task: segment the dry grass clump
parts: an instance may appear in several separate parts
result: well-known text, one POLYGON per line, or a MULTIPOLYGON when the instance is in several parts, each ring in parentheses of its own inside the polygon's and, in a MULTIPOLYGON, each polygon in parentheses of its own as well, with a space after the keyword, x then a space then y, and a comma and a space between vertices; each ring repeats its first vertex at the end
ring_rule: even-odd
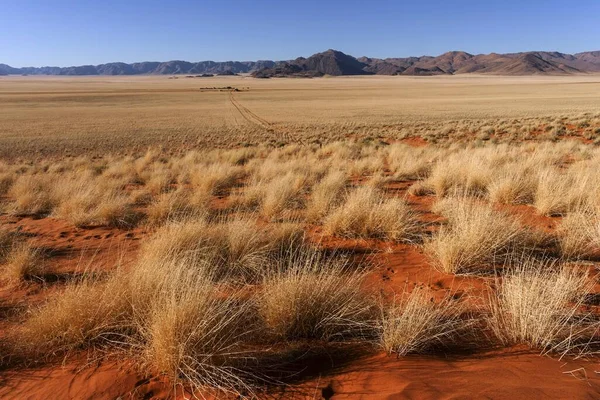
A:
POLYGON ((21 188, 19 181, 13 187, 14 193, 11 191, 14 198, 13 213, 52 214, 57 217, 65 219, 77 226, 102 225, 117 227, 127 227, 136 223, 140 216, 134 210, 129 197, 124 194, 121 181, 112 181, 105 177, 97 177, 88 171, 80 174, 68 172, 60 175, 29 176, 21 188))
POLYGON ((561 252, 564 257, 569 258, 586 258, 600 253, 600 216, 595 212, 582 210, 569 213, 561 220, 557 230, 561 252))
POLYGON ((183 189, 179 189, 168 193, 162 193, 147 206, 145 211, 146 215, 146 222, 151 226, 159 226, 171 221, 182 221, 190 219, 201 219, 207 215, 209 211, 209 204, 211 197, 203 192, 183 189))
POLYGON ((8 207, 8 213, 15 215, 37 215, 50 213, 55 206, 56 202, 52 195, 56 182, 56 175, 43 174, 39 175, 25 175, 19 176, 10 189, 8 194, 14 200, 8 207))
POLYGON ((456 336, 468 326, 470 321, 462 320, 463 306, 457 301, 448 296, 438 303, 432 302, 432 293, 426 290, 417 289, 397 302, 395 298, 393 304, 382 308, 382 314, 378 328, 380 344, 387 353, 395 353, 399 356, 426 351, 434 345, 445 345, 454 340, 456 336))
POLYGON ((260 210, 261 215, 269 219, 275 218, 285 210, 290 208, 295 209, 301 208, 304 204, 304 197, 307 185, 306 176, 289 173, 282 177, 274 179, 264 187, 264 195, 262 199, 260 210))
POLYGON ((213 276, 220 279, 232 278, 254 281, 261 276, 264 265, 274 258, 283 257, 289 250, 302 244, 304 232, 299 224, 290 223, 272 224, 265 226, 258 226, 255 220, 238 218, 211 225, 202 220, 168 224, 156 232, 144 245, 142 251, 142 257, 147 260, 153 260, 176 259, 192 255, 203 262, 208 260, 213 276))
POLYGON ((3 280, 12 283, 19 283, 26 280, 37 279, 42 279, 46 271, 41 255, 40 249, 32 246, 27 243, 13 244, 3 263, 0 256, 0 269, 3 280))
POLYGON ((542 214, 547 215, 561 215, 578 208, 585 204, 586 196, 589 189, 587 181, 581 177, 564 173, 554 168, 547 168, 539 173, 537 189, 535 193, 534 204, 535 208, 542 214))
POLYGON ((515 218, 505 213, 494 210, 491 206, 475 204, 464 198, 445 199, 436 205, 435 210, 448 218, 448 223, 440 227, 439 231, 426 241, 424 248, 439 269, 447 273, 473 273, 499 263, 502 263, 516 253, 521 253, 531 249, 539 239, 515 218))
POLYGON ((533 203, 537 184, 536 171, 528 168, 521 167, 516 163, 511 163, 506 166, 493 175, 492 179, 487 189, 488 193, 488 197, 491 202, 506 204, 529 204, 533 203))
POLYGON ((438 160, 433 167, 430 175, 425 182, 435 193, 439 197, 444 197, 454 193, 463 193, 466 195, 481 197, 487 194, 487 188, 491 180, 492 173, 486 157, 489 157, 489 151, 485 149, 478 151, 470 148, 470 151, 463 151, 438 160))
POLYGON ((507 345, 525 344, 545 352, 584 352, 598 329, 597 322, 593 323, 583 315, 579 311, 592 286, 585 272, 577 270, 573 265, 563 265, 548 261, 526 260, 507 270, 496 293, 490 295, 491 314, 489 320, 490 327, 498 339, 507 345))
POLYGON ((234 200, 234 204, 244 209, 257 210, 265 219, 276 219, 285 216, 286 212, 293 210, 302 208, 305 204, 305 198, 314 178, 302 172, 298 172, 290 171, 283 174, 279 171, 280 175, 265 179, 256 178, 245 187, 243 193, 234 200))
POLYGON ((419 181, 414 183, 410 186, 408 190, 408 194, 415 196, 426 196, 435 194, 435 191, 426 183, 422 181, 419 181))
POLYGON ((106 196, 96 207, 94 211, 93 216, 90 221, 91 224, 122 228, 129 228, 135 226, 142 218, 142 214, 135 211, 127 197, 120 195, 106 196))
POLYGON ((165 166, 161 165, 160 167, 154 168, 146 174, 150 175, 144 178, 144 185, 147 190, 151 193, 155 195, 166 192, 170 190, 172 184, 175 183, 175 172, 172 167, 165 166))
POLYGON ((192 186, 197 190, 210 195, 222 194, 227 190, 234 186, 239 180, 243 178, 246 174, 245 170, 239 166, 233 166, 222 163, 216 163, 214 164, 204 165, 194 170, 190 173, 189 180, 192 186))
POLYGON ((46 271, 41 255, 41 250, 24 241, 20 235, 5 228, 0 228, 0 278, 7 283, 16 284, 31 279, 41 279, 46 271))
POLYGON ((58 293, 42 306, 33 310, 19 331, 14 345, 18 352, 36 355, 36 357, 50 357, 86 347, 92 345, 106 345, 111 338, 117 338, 122 341, 122 333, 127 330, 131 313, 129 298, 126 291, 126 282, 120 278, 102 282, 93 278, 89 278, 69 284, 64 291, 58 293))
POLYGON ((138 333, 133 343, 140 348, 142 363, 151 371, 165 374, 175 382, 183 381, 198 390, 206 387, 217 388, 226 392, 236 392, 242 387, 246 386, 240 367, 250 353, 242 351, 242 346, 255 331, 256 320, 249 302, 242 300, 232 292, 226 297, 222 296, 206 269, 198 266, 197 262, 184 259, 173 263, 168 263, 168 274, 162 274, 153 291, 154 296, 143 311, 134 313, 134 319, 138 333))
POLYGON ((258 301, 259 311, 268 330, 277 337, 288 340, 302 339, 338 340, 355 338, 371 334, 374 312, 373 303, 361 290, 364 274, 359 270, 350 268, 344 261, 328 259, 316 252, 298 252, 274 265, 271 270, 265 271, 262 289, 258 301))
POLYGON ((307 221, 314 223, 318 223, 330 212, 332 208, 339 206, 343 199, 348 179, 346 173, 339 171, 333 171, 326 175, 321 181, 314 185, 311 195, 307 205, 306 216, 307 221))
POLYGON ((153 373, 164 373, 178 383, 181 379, 196 387, 211 386, 227 391, 235 389, 243 383, 235 366, 244 356, 237 344, 242 342, 242 338, 253 332, 256 317, 252 317, 250 304, 234 294, 224 298, 213 283, 214 279, 201 264, 189 258, 160 262, 142 262, 129 271, 120 270, 105 281, 89 279, 69 285, 66 290, 32 313, 16 337, 14 345, 21 353, 49 357, 92 346, 131 348, 140 358, 143 365, 153 373))
POLYGON ((388 166, 393 175, 394 179, 401 180, 414 180, 427 178, 431 171, 431 164, 435 153, 428 149, 420 148, 416 148, 403 144, 394 144, 390 146, 388 156, 388 166))
POLYGON ((164 260, 181 258, 190 253, 196 252, 204 246, 203 242, 206 234, 208 223, 203 218, 180 222, 171 222, 160 228, 142 244, 140 257, 143 262, 159 262, 164 260))
POLYGON ((371 187, 361 187, 349 194, 345 202, 327 216, 324 221, 324 231, 329 234, 348 237, 369 238, 379 238, 396 241, 411 240, 416 238, 419 225, 412 211, 404 200, 396 198, 386 199, 382 193, 371 187))

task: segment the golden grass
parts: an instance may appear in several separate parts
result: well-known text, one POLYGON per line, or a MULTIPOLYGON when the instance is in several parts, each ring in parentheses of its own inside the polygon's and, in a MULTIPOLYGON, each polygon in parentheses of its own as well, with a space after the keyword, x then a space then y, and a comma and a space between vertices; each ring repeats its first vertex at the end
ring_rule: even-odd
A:
POLYGON ((535 235, 521 224, 517 219, 505 213, 494 210, 491 206, 476 204, 465 198, 450 198, 438 203, 434 209, 449 219, 447 224, 441 226, 438 232, 425 242, 424 249, 439 269, 448 273, 473 273, 493 269, 495 265, 503 263, 513 255, 533 250, 537 239, 535 235))
POLYGON ((393 304, 382 307, 379 330, 380 344, 386 352, 403 356, 410 353, 418 353, 426 351, 435 345, 446 346, 454 341, 460 333, 465 331, 469 327, 469 322, 461 319, 461 315, 464 311, 464 306, 450 296, 445 297, 440 303, 432 302, 432 293, 422 289, 416 288, 413 292, 398 299, 394 299, 393 304))
POLYGON ((596 255, 600 252, 600 219, 596 212, 581 210, 569 213, 562 219, 557 230, 561 251, 563 256, 569 258, 584 258, 596 255))
POLYGON ((322 221, 325 216, 335 207, 339 206, 344 196, 348 178, 345 172, 339 171, 333 171, 327 175, 313 187, 311 195, 307 205, 306 214, 307 221, 314 223, 318 223, 322 221))
POLYGON ((386 199, 384 195, 372 187, 361 187, 350 193, 344 203, 330 213, 324 220, 324 231, 329 234, 348 237, 369 238, 379 238, 396 241, 407 241, 414 240, 417 236, 419 225, 412 211, 403 199, 393 198, 386 199))
POLYGON ((169 271, 158 284, 156 296, 150 303, 146 312, 134 316, 139 334, 142 362, 151 371, 166 374, 174 383, 184 379, 185 383, 199 390, 209 387, 218 388, 225 392, 238 390, 245 385, 236 364, 241 365, 246 356, 240 347, 252 332, 257 319, 252 316, 252 310, 247 301, 237 300, 234 293, 226 299, 218 293, 218 288, 213 284, 214 278, 194 262, 188 265, 188 260, 183 259, 168 265, 169 271))
POLYGON ((19 177, 12 186, 9 191, 9 195, 14 198, 14 202, 8 208, 9 213, 17 215, 29 215, 46 214, 50 213, 56 204, 55 199, 51 198, 56 178, 52 175, 25 175, 19 177))
POLYGON ((261 269, 269 259, 285 256, 288 250, 302 244, 304 233, 300 225, 291 223, 272 224, 260 228, 254 219, 233 219, 212 225, 200 220, 192 220, 181 223, 171 223, 157 231, 144 245, 142 249, 142 259, 157 262, 162 260, 186 258, 192 255, 203 262, 209 261, 212 275, 219 278, 227 277, 253 281, 259 279, 262 273, 261 269))
POLYGON ((349 135, 375 139, 380 136, 399 139, 416 135, 436 142, 478 137, 489 138, 493 127, 494 140, 529 138, 540 140, 560 139, 566 135, 543 137, 537 134, 549 125, 564 127, 587 121, 588 127, 580 128, 590 135, 597 126, 598 93, 593 89, 599 78, 592 76, 538 77, 443 76, 426 79, 374 76, 303 80, 292 79, 260 80, 243 77, 215 77, 201 82, 208 87, 232 86, 245 89, 234 94, 235 100, 261 119, 235 108, 228 91, 199 90, 199 81, 192 79, 170 79, 166 76, 122 77, 3 77, 0 104, 5 116, 0 123, 0 155, 8 157, 23 155, 63 155, 70 154, 103 155, 110 152, 143 152, 150 146, 162 146, 166 152, 183 148, 229 148, 247 145, 324 142, 343 140, 349 135), (558 83, 565 90, 555 91, 558 83), (568 116, 571 124, 560 119, 568 116))
POLYGON ((491 329, 502 342, 509 345, 516 344, 525 344, 545 352, 569 353, 574 352, 585 352, 598 329, 597 322, 593 322, 580 311, 586 296, 591 289, 591 283, 585 272, 576 269, 574 265, 561 265, 554 262, 541 262, 537 260, 529 260, 513 265, 503 278, 496 293, 491 294, 489 299, 491 311, 489 322, 491 329))
POLYGON ((54 296, 45 304, 38 308, 34 309, 13 340, 18 351, 31 356, 34 360, 41 357, 51 357, 84 348, 91 345, 104 345, 112 338, 124 339, 120 336, 127 327, 131 313, 128 294, 126 290, 126 283, 121 279, 112 279, 107 282, 98 281, 93 278, 88 278, 83 280, 69 284, 64 291, 54 296))
POLYGON ((259 311, 269 331, 278 337, 287 340, 301 339, 346 340, 371 334, 372 328, 369 323, 374 319, 374 303, 361 290, 364 273, 339 260, 329 260, 315 252, 297 252, 265 272, 262 290, 258 302, 259 311))
POLYGON ((209 204, 211 197, 203 192, 184 189, 180 189, 167 193, 162 193, 150 202, 146 208, 146 221, 149 226, 159 226, 169 222, 184 221, 190 219, 202 219, 208 215, 209 211, 209 204))
POLYGON ((3 265, 0 265, 1 275, 4 280, 10 283, 19 283, 25 280, 37 279, 42 280, 46 271, 43 258, 42 260, 40 249, 34 247, 27 243, 19 243, 21 244, 13 245, 5 260, 3 265))

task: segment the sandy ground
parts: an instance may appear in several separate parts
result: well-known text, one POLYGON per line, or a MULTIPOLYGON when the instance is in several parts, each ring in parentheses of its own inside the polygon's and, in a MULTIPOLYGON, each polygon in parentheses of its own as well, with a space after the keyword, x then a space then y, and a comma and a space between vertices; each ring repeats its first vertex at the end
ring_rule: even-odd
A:
MULTIPOLYGON (((393 357, 377 351, 342 359, 335 352, 307 362, 307 367, 290 386, 273 388, 262 398, 357 399, 592 399, 600 397, 600 380, 596 359, 558 359, 538 354, 524 348, 482 349, 476 352, 450 351, 424 356, 393 357)), ((55 277, 43 285, 34 283, 24 287, 3 288, 0 292, 0 303, 10 317, 10 311, 37 305, 61 289, 66 278, 87 269, 107 271, 119 264, 126 266, 135 260, 140 241, 149 233, 140 227, 130 231, 108 228, 77 229, 63 221, 51 218, 37 219, 0 216, 1 221, 29 236, 33 242, 51 250, 47 260, 55 277)), ((9 369, 0 372, 0 397, 4 399, 114 399, 185 398, 182 388, 174 387, 163 378, 143 375, 131 359, 125 356, 94 360, 82 353, 73 355, 60 364, 53 364, 32 368, 9 369)), ((397 292, 419 286, 428 286, 439 299, 449 293, 461 295, 467 292, 475 299, 483 297, 485 277, 458 277, 440 272, 434 268, 418 246, 370 240, 344 240, 321 235, 319 226, 308 230, 311 237, 325 247, 353 250, 357 257, 364 257, 374 265, 367 282, 375 290, 397 292)), ((556 218, 540 217, 528 206, 506 206, 506 210, 520 216, 526 224, 551 231, 555 227, 556 218)), ((409 196, 410 204, 433 229, 440 217, 428 211, 434 198, 409 196)), ((2 334, 19 323, 18 318, 7 317, 0 324, 2 334)), ((410 183, 390 184, 389 192, 403 193, 410 183)), ((212 393, 201 393, 208 398, 214 398, 212 393)))

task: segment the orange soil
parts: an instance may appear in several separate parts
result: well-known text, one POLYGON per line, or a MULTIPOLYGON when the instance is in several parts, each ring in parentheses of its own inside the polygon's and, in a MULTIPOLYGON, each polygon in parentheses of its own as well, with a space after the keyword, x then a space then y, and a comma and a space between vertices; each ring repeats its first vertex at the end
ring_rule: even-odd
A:
MULTIPOLYGON (((600 398, 600 376, 595 372, 597 360, 561 361, 519 348, 496 350, 482 350, 473 354, 443 354, 397 358, 380 353, 344 362, 331 360, 289 387, 273 389, 265 398, 386 399, 447 399, 472 398, 517 399, 552 398, 600 398)), ((102 271, 110 270, 118 261, 126 265, 135 260, 141 239, 149 233, 145 229, 123 230, 101 227, 78 229, 66 222, 52 218, 37 219, 0 216, 0 222, 29 236, 33 243, 48 249, 47 263, 52 273, 45 284, 32 282, 22 287, 7 287, 0 290, 0 337, 20 322, 10 311, 38 304, 60 289, 69 277, 87 268, 102 271)), ((145 376, 136 369, 133 360, 106 360, 88 366, 85 353, 71 358, 63 365, 49 365, 0 371, 0 397, 4 399, 113 399, 184 398, 180 387, 175 389, 163 378, 145 376)), ((434 302, 447 295, 461 296, 467 292, 472 299, 481 299, 487 287, 485 277, 461 277, 443 273, 434 268, 417 244, 397 244, 375 240, 342 239, 324 236, 320 227, 311 227, 308 235, 327 249, 352 250, 354 257, 369 259, 374 266, 366 284, 388 295, 423 286, 431 288, 434 302)), ((502 206, 506 210, 522 217, 525 224, 549 231, 554 229, 557 219, 537 215, 530 206, 502 206)), ((408 200, 425 224, 434 226, 442 219, 429 211, 434 198, 407 196, 408 200)), ((389 184, 390 194, 404 195, 411 182, 389 184)), ((222 206, 225 199, 215 200, 215 207, 222 206)))

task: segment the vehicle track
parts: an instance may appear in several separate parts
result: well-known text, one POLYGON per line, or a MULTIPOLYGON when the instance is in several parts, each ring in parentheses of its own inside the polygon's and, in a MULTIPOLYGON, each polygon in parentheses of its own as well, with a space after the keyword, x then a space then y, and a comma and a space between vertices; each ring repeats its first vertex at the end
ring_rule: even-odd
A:
POLYGON ((240 103, 238 99, 236 99, 234 90, 229 91, 229 99, 231 103, 237 110, 242 117, 248 122, 253 125, 258 126, 268 131, 276 134, 289 143, 292 142, 303 144, 300 140, 293 137, 287 131, 277 128, 274 124, 263 118, 258 115, 240 103))

